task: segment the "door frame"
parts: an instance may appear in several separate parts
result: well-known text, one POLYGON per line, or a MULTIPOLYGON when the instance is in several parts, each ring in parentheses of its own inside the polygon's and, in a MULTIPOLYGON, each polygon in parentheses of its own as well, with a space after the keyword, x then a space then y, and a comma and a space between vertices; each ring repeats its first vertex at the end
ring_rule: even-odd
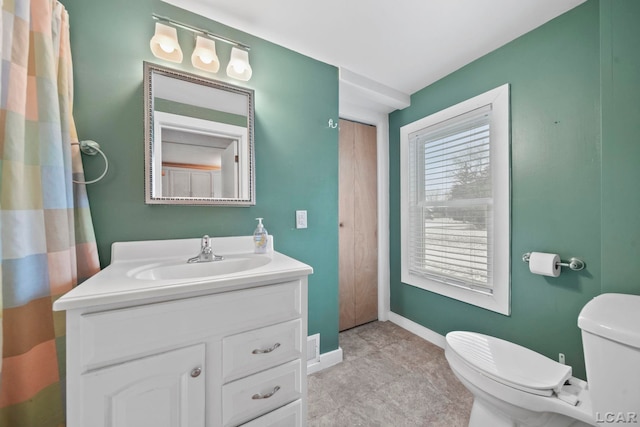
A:
POLYGON ((390 302, 389 229, 389 155, 388 114, 371 111, 353 105, 345 106, 341 105, 339 118, 376 126, 377 162, 377 189, 378 205, 377 209, 378 219, 378 320, 383 321, 389 320, 390 302))

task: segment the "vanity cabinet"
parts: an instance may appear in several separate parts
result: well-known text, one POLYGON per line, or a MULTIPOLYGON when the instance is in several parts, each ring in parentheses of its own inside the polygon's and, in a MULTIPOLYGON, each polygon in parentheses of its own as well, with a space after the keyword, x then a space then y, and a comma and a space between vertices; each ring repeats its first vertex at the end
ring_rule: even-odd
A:
POLYGON ((163 197, 193 197, 206 198, 221 197, 222 189, 220 171, 196 170, 186 168, 170 167, 163 167, 162 174, 163 197))
MULTIPOLYGON (((306 426, 306 393, 307 275, 311 267, 298 263, 306 268, 275 274, 266 269, 264 277, 254 273, 246 278, 237 275, 225 280, 199 281, 174 286, 146 281, 131 282, 132 289, 123 285, 106 286, 118 273, 118 267, 109 267, 56 302, 53 309, 67 311, 67 427, 146 427, 306 426)), ((271 263, 273 268, 278 265, 279 253, 271 263)))

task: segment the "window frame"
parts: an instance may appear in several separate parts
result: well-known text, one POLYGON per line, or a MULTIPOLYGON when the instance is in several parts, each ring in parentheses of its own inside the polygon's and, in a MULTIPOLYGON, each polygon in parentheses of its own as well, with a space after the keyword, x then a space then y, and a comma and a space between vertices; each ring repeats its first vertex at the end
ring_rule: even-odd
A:
POLYGON ((508 316, 510 315, 510 292, 511 288, 510 273, 510 192, 510 140, 509 83, 501 86, 408 124, 400 128, 401 220, 401 281, 406 284, 420 288, 508 316), (493 199, 493 229, 492 238, 493 250, 492 265, 493 273, 492 294, 472 289, 443 283, 413 274, 409 271, 409 154, 409 136, 423 129, 483 107, 491 105, 492 112, 490 123, 491 132, 490 153, 493 199), (505 262, 495 262, 502 259, 505 262))

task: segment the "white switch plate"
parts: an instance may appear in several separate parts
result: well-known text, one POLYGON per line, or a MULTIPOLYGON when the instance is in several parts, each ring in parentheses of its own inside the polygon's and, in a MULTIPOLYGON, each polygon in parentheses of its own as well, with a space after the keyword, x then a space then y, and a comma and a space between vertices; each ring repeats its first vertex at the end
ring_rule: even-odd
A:
POLYGON ((307 211, 305 210, 297 210, 296 213, 296 228, 299 229, 306 229, 307 227, 307 211))

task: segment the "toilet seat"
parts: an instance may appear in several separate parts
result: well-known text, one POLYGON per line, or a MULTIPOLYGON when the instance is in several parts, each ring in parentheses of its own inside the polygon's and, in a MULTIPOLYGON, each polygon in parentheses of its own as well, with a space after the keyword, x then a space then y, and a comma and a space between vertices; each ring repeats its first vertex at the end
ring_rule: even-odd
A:
POLYGON ((477 333, 461 331, 447 333, 446 340, 449 349, 454 353, 471 368, 490 378, 507 386, 526 392, 543 396, 551 396, 560 389, 571 376, 572 371, 570 366, 560 364, 540 354, 521 346, 498 338, 477 333))

